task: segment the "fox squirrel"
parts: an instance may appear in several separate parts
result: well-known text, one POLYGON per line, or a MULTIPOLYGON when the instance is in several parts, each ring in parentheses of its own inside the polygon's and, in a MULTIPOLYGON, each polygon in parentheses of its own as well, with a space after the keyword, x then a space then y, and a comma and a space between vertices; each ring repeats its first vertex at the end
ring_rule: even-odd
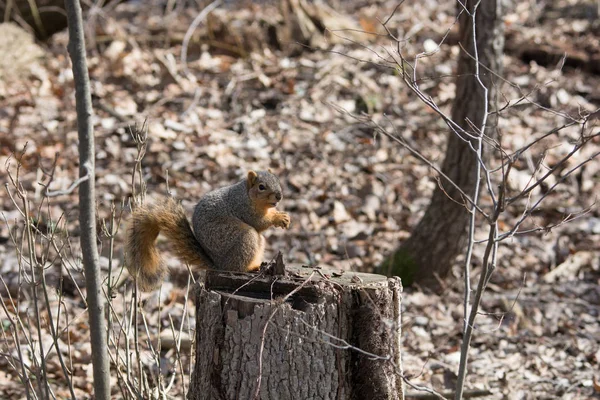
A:
POLYGON ((277 177, 270 172, 264 171, 257 172, 250 170, 246 178, 235 184, 212 191, 203 196, 196 205, 192 218, 193 232, 182 205, 170 198, 164 203, 151 207, 141 206, 133 211, 126 244, 126 265, 131 275, 137 278, 139 288, 145 291, 155 289, 165 277, 167 270, 155 246, 157 236, 161 232, 169 239, 177 256, 184 262, 203 269, 213 269, 237 271, 248 271, 257 270, 261 265, 265 243, 261 232, 272 226, 288 228, 290 223, 290 216, 286 213, 274 209, 282 197, 282 190, 277 177))

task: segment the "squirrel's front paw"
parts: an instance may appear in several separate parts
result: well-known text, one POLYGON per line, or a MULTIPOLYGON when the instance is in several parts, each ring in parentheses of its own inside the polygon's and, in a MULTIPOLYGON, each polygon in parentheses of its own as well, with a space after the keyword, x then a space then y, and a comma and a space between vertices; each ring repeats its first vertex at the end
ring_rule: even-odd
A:
POLYGON ((274 223, 275 226, 288 229, 291 221, 289 214, 283 212, 279 212, 281 213, 278 213, 274 223))

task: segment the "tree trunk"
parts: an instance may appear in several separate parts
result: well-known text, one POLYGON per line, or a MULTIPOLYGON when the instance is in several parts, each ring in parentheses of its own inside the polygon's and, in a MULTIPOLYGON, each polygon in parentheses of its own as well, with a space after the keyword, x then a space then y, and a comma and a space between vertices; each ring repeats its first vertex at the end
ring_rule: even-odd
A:
MULTIPOLYGON (((439 181, 443 188, 436 187, 429 205, 423 217, 413 231, 411 237, 398 248, 382 265, 383 269, 387 274, 400 276, 405 286, 415 282, 428 288, 437 288, 441 280, 447 276, 455 259, 464 249, 466 241, 465 231, 469 220, 468 204, 461 197, 459 191, 445 181, 439 181)), ((484 91, 474 75, 475 68, 472 18, 464 11, 459 18, 459 33, 461 48, 459 57, 456 84, 456 94, 452 107, 452 120, 472 135, 477 136, 485 116, 485 106, 484 91)), ((488 88, 488 97, 489 111, 484 135, 492 138, 496 137, 497 116, 495 112, 495 102, 497 91, 497 75, 501 74, 502 56, 504 41, 503 26, 499 9, 499 0, 482 1, 477 9, 476 20, 476 40, 480 66, 479 70, 482 83, 488 88)), ((477 155, 470 147, 468 141, 474 144, 474 140, 450 131, 445 158, 441 170, 471 197, 478 182, 476 178, 477 164, 477 155)), ((472 12, 476 1, 468 0, 465 5, 472 12)), ((487 144, 484 140, 484 157, 488 152, 485 148, 487 144)))
MULTIPOLYGON (((4 1, 0 2, 0 13, 3 17, 8 15, 10 19, 22 25, 27 24, 39 39, 45 39, 54 33, 67 27, 67 22, 65 5, 64 0, 36 0, 32 2, 28 0, 16 0, 12 1, 4 1)), ((22 28, 27 28, 23 25, 22 28)))
MULTIPOLYGON (((19 24, 22 28, 26 28, 24 24, 28 25, 35 34, 37 38, 44 40, 67 27, 67 21, 65 4, 65 0, 6 0, 0 2, 0 15, 4 18, 8 17, 9 20, 14 21, 19 24)), ((82 5, 85 11, 90 7, 87 3, 82 5)), ((103 2, 104 6, 112 1, 111 0, 103 2)))
POLYGON ((207 272, 196 293, 197 326, 196 331, 196 358, 188 395, 189 400, 218 399, 403 399, 400 353, 400 307, 402 287, 399 280, 377 275, 347 272, 337 277, 331 271, 321 270, 318 274, 307 268, 294 267, 288 276, 259 276, 249 273, 207 272), (348 349, 349 344, 358 349, 348 349), (311 281, 306 280, 312 272, 311 281))

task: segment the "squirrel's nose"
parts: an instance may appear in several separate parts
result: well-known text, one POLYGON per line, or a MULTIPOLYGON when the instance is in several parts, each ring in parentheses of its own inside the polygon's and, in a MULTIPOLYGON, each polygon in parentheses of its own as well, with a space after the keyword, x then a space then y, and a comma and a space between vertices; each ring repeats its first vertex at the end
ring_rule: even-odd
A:
POLYGON ((279 192, 278 191, 275 195, 277 201, 280 201, 282 198, 282 194, 279 192))

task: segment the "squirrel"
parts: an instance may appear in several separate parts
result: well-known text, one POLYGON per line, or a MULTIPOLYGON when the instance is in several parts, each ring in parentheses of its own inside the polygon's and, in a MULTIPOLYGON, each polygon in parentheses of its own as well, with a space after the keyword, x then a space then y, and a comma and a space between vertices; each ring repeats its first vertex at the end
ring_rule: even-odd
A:
POLYGON ((131 275, 137 279, 138 287, 144 291, 152 290, 159 286, 168 272, 155 246, 158 234, 163 233, 169 240, 178 258, 184 262, 202 269, 211 269, 235 271, 253 271, 260 268, 265 246, 265 240, 261 233, 272 226, 290 228, 290 214, 276 210, 276 206, 282 199, 282 191, 278 178, 270 172, 250 170, 245 178, 235 184, 214 190, 201 197, 194 210, 191 226, 187 219, 184 208, 172 198, 152 207, 141 206, 132 211, 132 219, 127 232, 126 251, 126 265, 131 275))

